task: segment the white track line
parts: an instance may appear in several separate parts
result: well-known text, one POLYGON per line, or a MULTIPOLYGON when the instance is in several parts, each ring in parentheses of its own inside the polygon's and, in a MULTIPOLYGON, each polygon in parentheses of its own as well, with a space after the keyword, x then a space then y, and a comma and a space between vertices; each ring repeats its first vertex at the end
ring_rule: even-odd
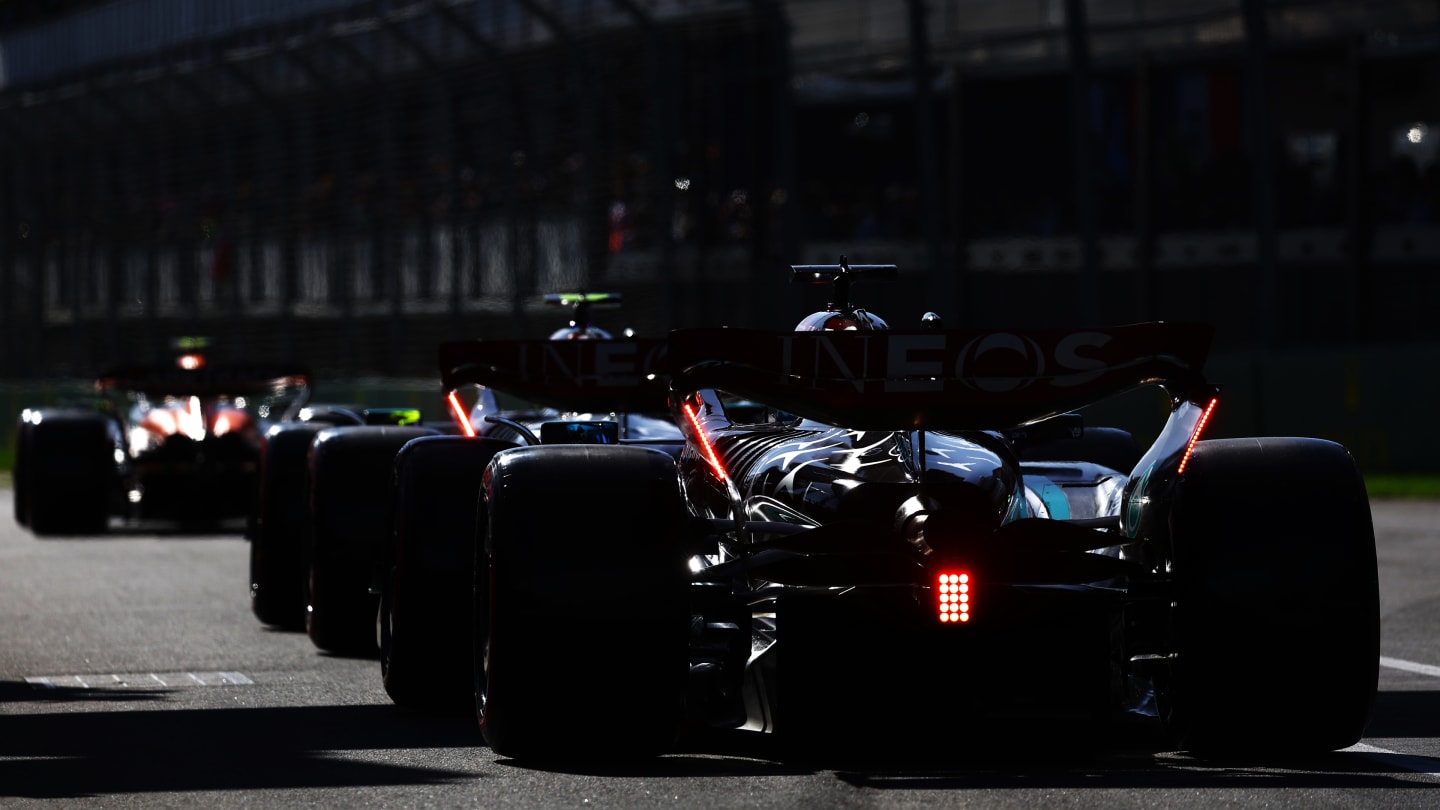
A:
POLYGON ((1381 666, 1440 678, 1440 667, 1403 660, 1389 657, 1381 656, 1379 662, 1381 666))
POLYGON ((26 677, 25 681, 36 689, 85 689, 89 690, 143 688, 165 688, 231 685, 254 685, 254 680, 242 673, 234 671, 202 672, 183 672, 124 674, 84 674, 33 676, 26 677))

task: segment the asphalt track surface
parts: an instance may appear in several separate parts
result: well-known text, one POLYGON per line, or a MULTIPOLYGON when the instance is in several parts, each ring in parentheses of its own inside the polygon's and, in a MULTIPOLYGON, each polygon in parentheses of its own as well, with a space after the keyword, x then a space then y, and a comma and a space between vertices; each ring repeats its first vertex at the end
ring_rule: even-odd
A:
MULTIPOLYGON (((321 655, 303 634, 265 629, 250 614, 246 591, 248 548, 239 534, 200 535, 124 532, 96 538, 36 538, 14 524, 10 492, 0 492, 0 808, 187 807, 222 808, 338 807, 673 808, 1001 808, 1438 807, 1440 797, 1440 502, 1375 502, 1384 624, 1380 692, 1367 738, 1353 749, 1301 762, 1211 762, 1196 760, 1139 737, 1057 746, 1041 734, 979 750, 962 761, 893 755, 887 741, 867 740, 858 729, 852 746, 813 760, 776 757, 751 735, 732 735, 694 743, 679 752, 634 766, 546 769, 500 759, 485 747, 471 719, 419 718, 395 708, 382 691, 377 661, 321 655)), ((1301 662, 1256 661, 1256 701, 1307 675, 1301 662)), ((604 733, 579 721, 575 730, 603 750, 604 733)))

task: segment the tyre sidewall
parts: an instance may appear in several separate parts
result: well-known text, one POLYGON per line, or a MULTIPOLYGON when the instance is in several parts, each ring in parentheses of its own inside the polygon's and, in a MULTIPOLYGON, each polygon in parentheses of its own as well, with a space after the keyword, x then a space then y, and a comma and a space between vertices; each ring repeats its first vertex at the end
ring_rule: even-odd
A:
POLYGON ((1198 752, 1296 754, 1315 753, 1347 747, 1362 737, 1373 703, 1378 676, 1379 636, 1378 584, 1373 527, 1363 482, 1350 455, 1339 445, 1313 439, 1230 439, 1199 443, 1183 478, 1177 483, 1172 511, 1171 548, 1176 586, 1173 632, 1178 654, 1163 692, 1167 725, 1181 746, 1198 752))

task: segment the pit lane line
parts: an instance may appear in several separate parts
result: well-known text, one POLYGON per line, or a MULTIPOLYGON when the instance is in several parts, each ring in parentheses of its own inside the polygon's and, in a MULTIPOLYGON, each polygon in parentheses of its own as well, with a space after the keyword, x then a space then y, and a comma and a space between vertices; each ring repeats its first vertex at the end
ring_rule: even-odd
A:
MULTIPOLYGON (((1364 743, 1359 743, 1346 749, 1342 752, 1357 753, 1370 760, 1403 770, 1409 771, 1432 780, 1440 780, 1440 760, 1433 758, 1402 753, 1364 743)), ((1381 656, 1379 660, 1380 665, 1389 668, 1436 677, 1440 677, 1440 667, 1385 656, 1381 656)))

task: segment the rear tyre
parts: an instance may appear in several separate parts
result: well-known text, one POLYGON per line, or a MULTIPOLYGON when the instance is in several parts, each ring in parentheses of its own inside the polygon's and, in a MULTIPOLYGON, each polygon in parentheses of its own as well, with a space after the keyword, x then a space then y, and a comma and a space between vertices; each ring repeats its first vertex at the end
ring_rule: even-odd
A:
POLYGON ((566 445, 519 448, 496 456, 488 468, 485 489, 488 533, 476 568, 476 708, 484 738, 496 753, 506 757, 556 761, 593 758, 598 748, 607 759, 622 760, 661 754, 674 746, 683 722, 690 613, 686 597, 687 574, 680 532, 683 510, 672 456, 642 447, 566 445))
POLYGON ((473 677, 471 592, 481 480, 487 464, 495 454, 514 445, 506 441, 452 436, 431 436, 412 440, 401 449, 395 460, 394 542, 385 562, 389 574, 381 598, 379 640, 382 677, 386 691, 396 704, 422 713, 463 714, 473 709, 473 677))
POLYGON ((112 498, 119 480, 115 454, 117 446, 110 429, 112 423, 101 413, 77 410, 46 412, 30 425, 26 457, 26 517, 35 535, 79 535, 103 533, 107 530, 112 498))
POLYGON ((415 427, 363 426, 326 429, 317 434, 310 451, 310 487, 311 519, 306 630, 317 648, 344 655, 373 656, 377 650, 377 623, 380 583, 375 581, 379 556, 388 543, 391 524, 391 491, 396 453, 411 439, 435 434, 432 429, 415 427))
POLYGON ((15 445, 15 459, 12 471, 12 494, 15 519, 18 525, 28 527, 29 523, 28 509, 29 487, 29 471, 28 462, 30 435, 32 426, 26 413, 17 422, 15 445))
POLYGON ((1172 513, 1173 565, 1177 588, 1173 620, 1176 657, 1158 692, 1163 721, 1179 747, 1204 755, 1256 754, 1287 756, 1321 753, 1351 746, 1362 737, 1376 694, 1379 648, 1378 580, 1374 536, 1367 494, 1353 459, 1341 445, 1315 439, 1252 438, 1200 442, 1176 488, 1172 513))
POLYGON ((263 623, 285 629, 300 630, 305 628, 306 605, 306 569, 303 552, 308 502, 308 472, 307 455, 314 436, 328 425, 295 422, 278 425, 267 434, 262 450, 257 498, 257 519, 250 536, 250 591, 253 614, 263 623))

